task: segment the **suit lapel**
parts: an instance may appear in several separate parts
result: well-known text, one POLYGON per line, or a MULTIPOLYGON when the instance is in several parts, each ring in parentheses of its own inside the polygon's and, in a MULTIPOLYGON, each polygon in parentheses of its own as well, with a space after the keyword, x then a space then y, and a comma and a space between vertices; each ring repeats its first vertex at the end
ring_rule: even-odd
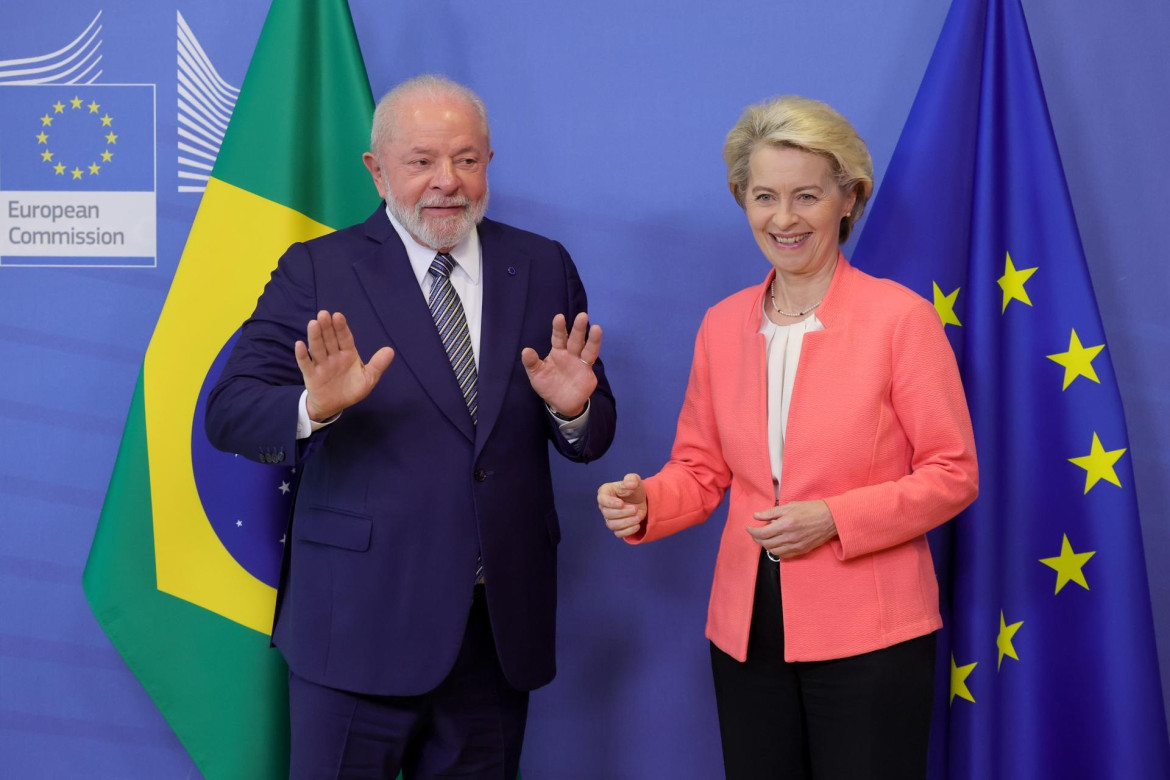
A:
POLYGON ((511 375, 519 361, 521 347, 538 345, 521 345, 520 340, 530 283, 530 258, 505 240, 496 224, 486 219, 479 227, 483 264, 483 298, 478 381, 478 412, 477 451, 482 448, 498 419, 511 375))
POLYGON ((475 441, 475 427, 472 423, 463 397, 404 248, 381 207, 366 223, 367 236, 380 244, 374 251, 354 264, 355 271, 371 305, 386 331, 396 353, 395 362, 403 362, 415 377, 425 392, 460 431, 470 440, 475 441))

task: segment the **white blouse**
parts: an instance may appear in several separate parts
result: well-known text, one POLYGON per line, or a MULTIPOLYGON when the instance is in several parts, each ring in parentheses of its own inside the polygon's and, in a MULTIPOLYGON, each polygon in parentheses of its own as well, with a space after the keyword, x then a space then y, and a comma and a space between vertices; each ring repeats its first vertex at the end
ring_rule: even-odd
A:
POLYGON ((777 325, 768 318, 765 312, 759 332, 765 336, 767 372, 767 414, 769 450, 775 494, 778 501, 779 496, 788 411, 800 356, 804 334, 824 330, 824 325, 813 315, 802 321, 788 325, 777 325))

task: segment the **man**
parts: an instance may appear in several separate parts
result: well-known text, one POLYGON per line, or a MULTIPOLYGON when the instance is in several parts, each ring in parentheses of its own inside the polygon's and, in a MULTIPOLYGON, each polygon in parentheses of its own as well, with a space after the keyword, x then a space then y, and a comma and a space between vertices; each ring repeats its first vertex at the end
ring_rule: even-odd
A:
POLYGON ((602 332, 587 322, 585 292, 570 257, 557 242, 485 219, 491 146, 484 104, 470 90, 440 77, 423 76, 400 85, 379 101, 365 163, 384 202, 366 222, 290 248, 281 259, 209 399, 205 428, 214 446, 264 462, 298 461, 300 478, 278 596, 273 640, 289 663, 293 777, 435 777, 516 778, 530 690, 548 683, 555 673, 556 546, 560 537, 549 472, 548 441, 569 460, 587 462, 603 454, 613 438, 616 408, 598 356, 602 332), (550 337, 551 349, 542 360, 532 346, 550 337))

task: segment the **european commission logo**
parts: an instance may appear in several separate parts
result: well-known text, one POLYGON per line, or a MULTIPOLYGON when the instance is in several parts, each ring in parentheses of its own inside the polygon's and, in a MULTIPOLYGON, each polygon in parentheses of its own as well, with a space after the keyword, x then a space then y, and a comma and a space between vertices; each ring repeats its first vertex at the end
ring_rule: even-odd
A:
POLYGON ((93 160, 85 170, 75 164, 71 167, 64 162, 66 155, 58 155, 52 169, 55 176, 64 176, 67 172, 70 180, 79 181, 87 174, 92 177, 99 175, 103 166, 112 164, 114 156, 113 150, 118 138, 113 128, 114 118, 107 112, 100 117, 100 126, 86 119, 87 113, 96 119, 102 108, 93 98, 87 106, 81 97, 75 95, 69 102, 68 111, 59 98, 39 120, 40 130, 36 137, 38 148, 44 144, 44 150, 39 153, 41 161, 53 164, 55 157, 50 144, 50 137, 54 138, 53 146, 59 146, 57 139, 63 139, 63 145, 67 147, 81 146, 76 137, 81 136, 81 141, 90 140, 84 146, 93 147, 93 129, 88 134, 78 131, 78 125, 88 124, 100 134, 104 133, 104 148, 100 153, 101 163, 96 162, 99 156, 96 149, 84 150, 78 154, 83 164, 86 156, 93 160), (58 120, 57 128, 53 127, 54 120, 58 120), (74 113, 81 119, 74 118, 74 113))
POLYGON ((153 85, 40 85, 0 85, 0 266, 155 266, 156 253, 155 89, 153 85))

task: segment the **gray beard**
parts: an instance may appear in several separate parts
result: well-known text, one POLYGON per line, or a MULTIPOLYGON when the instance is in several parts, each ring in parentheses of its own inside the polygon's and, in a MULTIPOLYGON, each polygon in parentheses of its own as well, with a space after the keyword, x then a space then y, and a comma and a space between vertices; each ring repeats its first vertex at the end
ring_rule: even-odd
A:
POLYGON ((387 204, 395 219, 422 245, 436 250, 454 247, 463 241, 484 217, 489 202, 489 192, 485 190, 484 197, 475 203, 463 196, 453 197, 431 196, 425 197, 412 206, 400 202, 391 194, 387 192, 387 204), (422 215, 423 208, 431 206, 454 206, 466 206, 461 214, 427 222, 422 215))

